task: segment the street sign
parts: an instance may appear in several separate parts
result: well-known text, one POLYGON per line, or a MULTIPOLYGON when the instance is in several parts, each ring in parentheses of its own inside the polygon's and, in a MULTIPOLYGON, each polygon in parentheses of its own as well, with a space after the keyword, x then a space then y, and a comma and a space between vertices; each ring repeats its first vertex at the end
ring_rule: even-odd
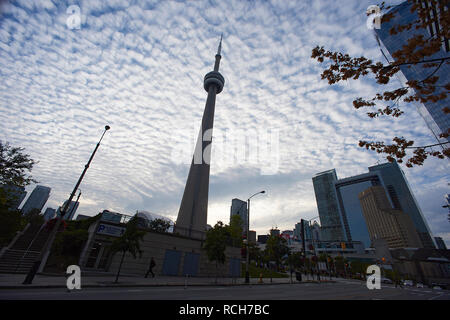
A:
POLYGON ((113 225, 103 224, 99 224, 98 228, 96 233, 99 234, 117 237, 119 237, 124 233, 125 229, 124 227, 112 226, 113 225))

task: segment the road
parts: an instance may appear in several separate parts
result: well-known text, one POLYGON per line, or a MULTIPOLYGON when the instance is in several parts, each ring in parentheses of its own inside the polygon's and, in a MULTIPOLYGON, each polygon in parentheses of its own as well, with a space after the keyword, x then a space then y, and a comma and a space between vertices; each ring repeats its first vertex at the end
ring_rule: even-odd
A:
POLYGON ((115 288, 86 288, 69 292, 65 289, 40 289, 36 288, 20 289, 10 289, 0 290, 0 300, 7 300, 98 300, 450 300, 450 292, 445 290, 435 290, 427 288, 415 288, 411 287, 397 288, 391 285, 383 284, 381 290, 368 290, 364 282, 349 280, 340 280, 336 283, 329 283, 313 284, 315 283, 264 285, 218 286, 166 287, 137 287, 115 288))

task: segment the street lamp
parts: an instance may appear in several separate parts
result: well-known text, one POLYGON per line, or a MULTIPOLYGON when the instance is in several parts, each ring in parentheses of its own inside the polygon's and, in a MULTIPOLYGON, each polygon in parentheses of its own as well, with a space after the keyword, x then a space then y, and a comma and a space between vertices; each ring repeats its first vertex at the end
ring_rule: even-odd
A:
POLYGON ((81 183, 88 168, 96 152, 99 147, 105 133, 110 129, 110 125, 106 125, 103 133, 88 161, 68 200, 65 204, 62 209, 59 217, 56 217, 56 221, 44 246, 44 247, 38 257, 34 262, 25 279, 23 284, 31 284, 35 276, 39 269, 44 267, 46 261, 50 253, 51 248, 57 232, 60 226, 65 214, 67 213, 69 206, 78 188, 81 183))
POLYGON ((246 256, 246 270, 245 283, 249 284, 249 224, 250 204, 250 199, 255 196, 259 194, 263 194, 266 192, 263 190, 249 197, 247 201, 248 202, 247 215, 247 223, 246 236, 247 240, 246 245, 247 245, 246 256))

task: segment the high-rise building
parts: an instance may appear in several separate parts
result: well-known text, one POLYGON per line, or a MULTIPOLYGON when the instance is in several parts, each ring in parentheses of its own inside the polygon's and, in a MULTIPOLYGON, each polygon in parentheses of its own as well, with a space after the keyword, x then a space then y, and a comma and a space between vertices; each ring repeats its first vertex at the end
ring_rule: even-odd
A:
MULTIPOLYGON (((381 23, 381 29, 375 29, 375 34, 384 55, 390 62, 394 61, 393 54, 404 46, 408 44, 408 40, 415 35, 421 35, 426 39, 433 37, 440 37, 442 40, 441 50, 426 58, 428 60, 434 60, 439 63, 438 59, 450 57, 450 39, 442 37, 442 27, 437 23, 433 23, 431 27, 427 29, 421 28, 415 29, 416 21, 420 21, 417 12, 411 12, 412 3, 408 0, 390 9, 389 13, 393 13, 393 18, 389 21, 381 23), (405 25, 413 23, 413 27, 408 30, 404 30, 396 34, 391 34, 390 29, 396 25, 405 25)), ((424 103, 417 103, 418 110, 435 137, 441 142, 450 141, 450 138, 444 139, 439 139, 439 134, 447 131, 450 127, 450 116, 442 110, 450 105, 450 96, 447 94, 446 98, 436 102, 428 101, 424 103)), ((450 64, 444 63, 437 68, 424 68, 425 64, 407 65, 400 66, 401 72, 397 73, 403 83, 413 80, 420 81, 424 80, 432 75, 440 78, 435 84, 435 89, 434 94, 447 93, 447 89, 445 87, 448 83, 450 71, 450 64)), ((433 10, 435 16, 440 16, 439 8, 435 6, 433 10)), ((421 6, 428 6, 433 5, 428 1, 421 1, 421 6)))
POLYGON ((45 211, 43 216, 45 221, 46 221, 50 220, 54 218, 56 214, 56 209, 55 209, 48 207, 45 211))
POLYGON ((188 176, 180 207, 174 231, 181 235, 203 239, 206 233, 208 201, 211 149, 212 133, 214 118, 216 95, 222 91, 225 82, 224 78, 219 72, 221 53, 222 38, 221 38, 215 60, 214 70, 206 74, 204 78, 204 88, 208 93, 207 99, 202 119, 202 122, 188 176))
MULTIPOLYGON (((63 219, 68 221, 73 220, 73 218, 75 215, 77 208, 78 210, 79 202, 77 201, 71 201, 70 205, 68 207, 67 211, 64 216, 63 219)), ((57 216, 61 216, 61 211, 67 203, 68 200, 66 200, 63 205, 63 206, 58 208, 56 214, 57 216)))
POLYGON ((15 185, 2 185, 0 186, 1 190, 0 191, 5 194, 5 196, 7 200, 7 205, 10 210, 17 210, 20 205, 24 199, 27 193, 24 187, 20 187, 15 185))
POLYGON ((373 186, 358 194, 364 216, 372 243, 376 239, 384 239, 390 248, 399 248, 412 247, 417 248, 422 246, 420 239, 410 217, 401 211, 393 208, 387 197, 385 189, 381 186, 373 186))
POLYGON ((278 229, 271 229, 270 232, 270 236, 280 236, 280 230, 278 229))
POLYGON ((232 203, 230 211, 230 223, 231 221, 231 217, 234 215, 239 215, 242 221, 243 225, 243 231, 245 234, 247 229, 248 219, 247 202, 236 198, 232 199, 232 203))
POLYGON ((338 201, 338 208, 341 220, 347 241, 361 241, 367 248, 370 247, 371 242, 365 219, 364 218, 360 202, 358 198, 358 194, 363 191, 372 186, 383 185, 382 180, 377 172, 371 172, 337 180, 334 185, 338 201))
POLYGON ((436 237, 434 238, 438 249, 447 250, 447 247, 445 243, 442 238, 443 237, 436 237))
POLYGON ((269 237, 269 235, 258 235, 257 238, 258 239, 257 242, 261 244, 265 244, 267 241, 269 237))
POLYGON ((338 209, 338 204, 335 187, 334 185, 337 180, 335 169, 334 169, 316 174, 312 179, 322 230, 322 239, 326 241, 339 241, 346 240, 338 209))
POLYGON ((51 189, 51 188, 45 186, 39 185, 37 185, 28 198, 22 208, 23 215, 27 215, 33 209, 37 209, 40 211, 42 210, 49 197, 51 189))
POLYGON ((338 180, 334 169, 313 176, 314 187, 322 229, 322 241, 362 241, 367 248, 371 243, 370 236, 359 199, 357 194, 373 186, 381 186, 385 188, 391 207, 402 211, 410 217, 424 247, 434 248, 430 230, 415 199, 404 175, 398 164, 394 162, 368 167, 370 172, 338 180), (336 230, 335 235, 342 237, 337 239, 330 239, 330 230, 336 230))
POLYGON ((369 172, 378 172, 382 178, 386 190, 389 196, 394 209, 400 210, 407 214, 412 220, 422 243, 425 248, 435 248, 435 246, 432 234, 427 222, 424 217, 419 205, 413 194, 408 182, 402 170, 396 162, 381 164, 369 167, 369 172))

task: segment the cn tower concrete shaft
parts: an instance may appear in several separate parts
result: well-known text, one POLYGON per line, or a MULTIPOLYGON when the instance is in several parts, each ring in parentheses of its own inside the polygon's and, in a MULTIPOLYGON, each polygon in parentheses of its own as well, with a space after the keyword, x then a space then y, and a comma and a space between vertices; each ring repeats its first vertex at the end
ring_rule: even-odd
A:
POLYGON ((188 177, 175 226, 174 232, 193 238, 204 238, 206 232, 208 204, 209 182, 212 139, 212 133, 214 118, 216 95, 222 91, 225 82, 223 76, 219 73, 219 69, 222 38, 221 38, 218 51, 215 57, 215 61, 214 70, 205 75, 204 80, 204 88, 208 93, 205 107, 202 119, 202 123, 190 168, 188 177))

